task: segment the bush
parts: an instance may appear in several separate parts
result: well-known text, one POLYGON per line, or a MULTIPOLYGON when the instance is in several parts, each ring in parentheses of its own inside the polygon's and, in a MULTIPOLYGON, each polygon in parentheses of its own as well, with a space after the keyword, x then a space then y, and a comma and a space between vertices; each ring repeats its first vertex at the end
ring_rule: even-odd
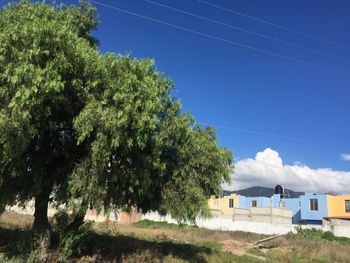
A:
POLYGON ((181 228, 182 229, 186 228, 190 229, 194 227, 184 224, 177 224, 160 221, 154 221, 146 219, 145 219, 137 222, 133 222, 133 226, 141 228, 148 228, 155 229, 159 228, 172 229, 177 229, 181 228))
POLYGON ((57 212, 56 212, 53 217, 54 224, 58 232, 62 232, 68 226, 69 220, 70 219, 68 213, 65 211, 61 210, 57 212))
POLYGON ((37 242, 33 231, 21 231, 18 236, 16 242, 13 243, 12 248, 12 253, 18 255, 28 255, 33 251, 36 249, 37 242))
POLYGON ((91 246, 92 240, 92 236, 90 230, 91 226, 90 223, 86 223, 77 231, 65 233, 61 233, 59 245, 59 253, 57 259, 58 262, 65 262, 74 257, 78 257, 87 252, 91 246))
POLYGON ((303 229, 300 227, 298 228, 297 229, 297 235, 304 238, 318 240, 322 239, 322 237, 324 233, 322 230, 318 229, 310 228, 312 229, 303 229))
POLYGON ((309 239, 318 240, 338 241, 339 242, 345 244, 350 244, 350 238, 343 237, 339 237, 335 236, 332 232, 328 231, 325 232, 320 229, 303 229, 300 227, 298 228, 297 229, 297 236, 309 239))

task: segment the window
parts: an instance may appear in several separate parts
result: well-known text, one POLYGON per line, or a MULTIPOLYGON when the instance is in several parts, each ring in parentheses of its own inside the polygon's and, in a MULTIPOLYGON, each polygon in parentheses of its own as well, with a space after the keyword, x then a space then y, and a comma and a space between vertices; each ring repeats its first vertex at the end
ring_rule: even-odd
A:
POLYGON ((233 208, 234 206, 234 199, 229 199, 229 208, 233 208))
POLYGON ((346 213, 350 213, 350 200, 345 200, 345 211, 346 213))
POLYGON ((218 201, 214 201, 214 206, 218 206, 219 202, 218 201))
POLYGON ((310 199, 310 211, 318 211, 318 199, 310 199))
POLYGON ((257 207, 257 201, 256 200, 252 200, 251 207, 257 207))
POLYGON ((298 203, 299 209, 301 206, 301 201, 299 201, 298 203))

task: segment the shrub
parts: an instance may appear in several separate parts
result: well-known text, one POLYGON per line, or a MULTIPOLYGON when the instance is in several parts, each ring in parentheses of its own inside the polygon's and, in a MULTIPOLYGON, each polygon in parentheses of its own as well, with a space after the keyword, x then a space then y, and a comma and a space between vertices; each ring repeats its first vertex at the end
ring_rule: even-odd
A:
POLYGON ((54 224, 57 229, 58 232, 62 232, 67 226, 69 222, 69 216, 67 212, 62 210, 56 212, 53 217, 54 224))
POLYGON ((58 262, 65 262, 74 257, 78 257, 87 252, 91 246, 92 238, 90 230, 91 224, 86 222, 78 231, 74 231, 66 233, 62 233, 60 237, 59 248, 59 253, 57 259, 58 262))
POLYGON ((302 237, 307 239, 320 240, 337 241, 344 244, 350 244, 350 238, 343 237, 339 237, 335 236, 332 232, 328 231, 324 232, 323 230, 319 229, 303 229, 300 227, 298 228, 297 229, 297 236, 302 237))

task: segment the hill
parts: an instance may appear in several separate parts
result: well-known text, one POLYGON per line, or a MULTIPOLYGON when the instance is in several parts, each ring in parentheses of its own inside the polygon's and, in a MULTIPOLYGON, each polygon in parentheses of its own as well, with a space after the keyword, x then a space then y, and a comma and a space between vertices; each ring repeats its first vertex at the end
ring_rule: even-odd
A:
MULTIPOLYGON (((249 197, 256 197, 260 196, 267 197, 271 197, 274 193, 275 192, 274 188, 263 187, 259 186, 255 186, 236 191, 231 191, 225 190, 223 191, 223 195, 229 195, 233 193, 249 197)), ((289 192, 290 197, 293 198, 299 197, 299 196, 304 194, 304 192, 296 192, 292 190, 288 189, 285 189, 288 194, 289 192)))

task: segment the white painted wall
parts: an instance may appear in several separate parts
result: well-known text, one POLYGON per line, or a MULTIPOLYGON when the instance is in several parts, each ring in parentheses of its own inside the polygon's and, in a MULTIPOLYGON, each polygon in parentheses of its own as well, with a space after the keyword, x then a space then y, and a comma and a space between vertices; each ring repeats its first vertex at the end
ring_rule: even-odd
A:
MULTIPOLYGON (((197 226, 202 227, 207 229, 225 231, 240 231, 256 233, 261 234, 272 235, 285 234, 291 232, 296 233, 296 228, 299 227, 306 229, 314 228, 318 229, 322 229, 322 225, 302 225, 302 226, 290 224, 280 224, 274 223, 256 222, 232 221, 232 216, 228 215, 215 215, 210 219, 201 219, 197 220, 197 226)), ((156 221, 165 221, 169 223, 176 223, 178 222, 169 216, 161 216, 157 213, 148 213, 144 215, 143 214, 142 219, 146 219, 156 221)))
MULTIPOLYGON (((257 222, 233 221, 232 216, 228 215, 217 215, 210 219, 201 219, 197 220, 197 226, 213 230, 230 231, 240 231, 271 235, 278 234, 284 234, 294 230, 294 226, 291 224, 276 224, 257 222)), ((157 213, 148 213, 144 215, 143 214, 142 219, 146 219, 156 221, 165 221, 169 223, 176 223, 178 222, 169 216, 161 216, 157 213)))
POLYGON ((337 219, 333 219, 325 220, 324 218, 323 223, 323 227, 324 231, 329 231, 333 232, 335 236, 347 237, 350 238, 350 221, 348 220, 337 219))

